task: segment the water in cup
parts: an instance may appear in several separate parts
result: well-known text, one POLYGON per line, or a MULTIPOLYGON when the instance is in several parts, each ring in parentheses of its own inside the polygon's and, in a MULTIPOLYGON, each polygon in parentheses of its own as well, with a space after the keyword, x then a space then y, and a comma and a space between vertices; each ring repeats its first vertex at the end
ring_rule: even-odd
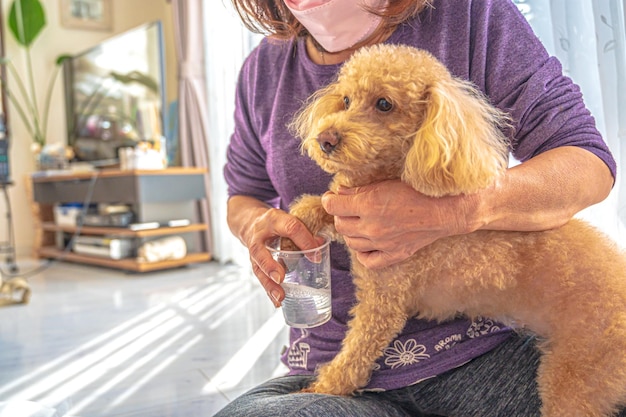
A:
MULTIPOLYGON (((271 239, 266 245, 274 258, 285 268, 285 277, 282 284, 285 293, 285 297, 281 304, 285 321, 289 326, 297 328, 307 328, 319 326, 327 322, 331 317, 331 292, 330 269, 330 238, 323 235, 324 241, 319 247, 307 250, 288 250, 283 246, 280 238, 271 239)), ((291 244, 289 248, 294 249, 291 244)))
POLYGON ((292 327, 303 328, 314 327, 322 324, 328 321, 331 316, 331 293, 330 289, 317 289, 295 283, 287 282, 283 282, 282 286, 285 291, 285 297, 282 303, 283 312, 286 323, 292 327))

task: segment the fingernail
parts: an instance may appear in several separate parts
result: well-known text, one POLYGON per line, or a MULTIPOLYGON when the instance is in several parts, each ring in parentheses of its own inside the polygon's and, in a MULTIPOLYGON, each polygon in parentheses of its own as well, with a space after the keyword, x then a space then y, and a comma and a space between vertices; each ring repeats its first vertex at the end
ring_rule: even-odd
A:
POLYGON ((280 293, 277 289, 270 291, 270 295, 274 302, 274 304, 276 307, 280 307, 281 304, 279 299, 280 297, 280 293))
POLYGON ((280 284, 280 275, 277 271, 273 271, 269 273, 270 278, 275 282, 275 283, 280 284))

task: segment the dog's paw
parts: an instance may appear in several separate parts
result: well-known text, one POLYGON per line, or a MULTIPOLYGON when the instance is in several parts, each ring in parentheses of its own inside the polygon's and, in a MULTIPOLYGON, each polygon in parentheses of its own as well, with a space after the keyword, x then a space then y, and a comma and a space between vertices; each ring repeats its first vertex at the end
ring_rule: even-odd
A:
POLYGON ((282 237, 280 239, 280 245, 279 249, 282 251, 296 251, 300 250, 292 240, 288 238, 282 237))
POLYGON ((301 195, 294 203, 290 205, 289 213, 300 219, 313 234, 317 234, 331 227, 334 229, 334 217, 328 214, 323 207, 321 201, 321 196, 317 195, 301 195))

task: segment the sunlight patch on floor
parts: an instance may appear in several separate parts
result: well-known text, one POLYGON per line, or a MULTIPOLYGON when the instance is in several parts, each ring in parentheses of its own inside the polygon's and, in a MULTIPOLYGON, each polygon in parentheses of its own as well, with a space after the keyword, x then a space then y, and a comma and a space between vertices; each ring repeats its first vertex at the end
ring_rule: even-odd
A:
POLYGON ((211 377, 210 383, 206 385, 202 392, 207 393, 213 393, 217 388, 221 391, 226 391, 238 385, 253 366, 270 343, 272 343, 280 332, 286 327, 281 310, 277 310, 273 315, 245 344, 215 375, 211 377))
MULTIPOLYGON (((98 387, 91 394, 71 406, 70 412, 76 414, 127 379, 135 377, 141 369, 149 369, 139 380, 134 382, 131 388, 114 399, 110 406, 117 405, 130 396, 159 372, 168 366, 182 353, 202 340, 202 335, 191 336, 196 327, 188 324, 188 316, 201 315, 198 322, 213 323, 212 319, 219 318, 229 301, 227 294, 236 299, 246 299, 237 295, 238 287, 237 283, 223 283, 202 289, 194 288, 175 298, 173 303, 163 303, 155 306, 134 318, 97 337, 68 353, 15 381, 0 388, 0 396, 10 393, 9 400, 37 399, 38 403, 53 407, 90 385, 98 387), (185 337, 192 337, 189 341, 174 354, 164 359, 157 360, 160 354, 185 337)), ((234 310, 242 307, 241 302, 228 308, 234 310)))

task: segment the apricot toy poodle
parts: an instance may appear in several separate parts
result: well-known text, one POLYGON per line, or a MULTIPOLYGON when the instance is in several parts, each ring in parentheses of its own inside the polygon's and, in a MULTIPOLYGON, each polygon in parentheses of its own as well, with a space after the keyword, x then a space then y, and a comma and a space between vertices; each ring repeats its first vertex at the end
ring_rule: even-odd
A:
MULTIPOLYGON (((357 299, 342 348, 333 360, 321 367, 308 392, 348 395, 366 386, 376 361, 411 317, 444 321, 462 314, 471 317, 484 316, 528 329, 539 336, 542 355, 538 378, 543 417, 608 417, 626 402, 626 256, 614 242, 589 225, 575 218, 560 228, 538 232, 482 231, 440 239, 398 264, 374 271, 365 267, 352 255, 352 270, 357 299)), ((316 93, 294 119, 291 128, 302 140, 303 150, 325 171, 334 175, 330 188, 363 186, 378 181, 398 178, 427 196, 437 197, 473 193, 492 185, 507 168, 509 143, 503 132, 511 130, 508 117, 490 104, 473 85, 452 76, 447 69, 429 53, 406 46, 379 45, 359 50, 344 64, 335 82, 316 93)), ((333 218, 322 209, 320 196, 304 195, 289 209, 315 233, 324 232, 341 241, 333 225, 333 218)))

